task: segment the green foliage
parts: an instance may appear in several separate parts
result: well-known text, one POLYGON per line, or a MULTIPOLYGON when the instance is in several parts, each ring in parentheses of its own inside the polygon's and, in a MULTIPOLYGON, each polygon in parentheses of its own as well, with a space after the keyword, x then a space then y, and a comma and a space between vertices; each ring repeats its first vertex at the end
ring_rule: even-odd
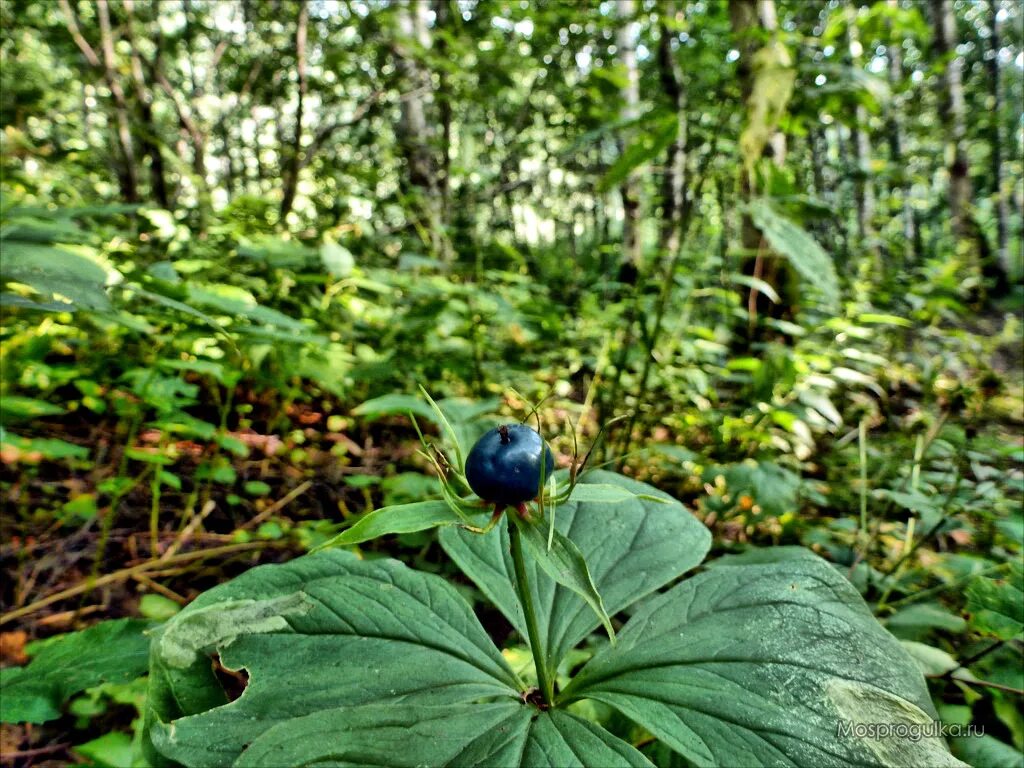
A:
POLYGON ((750 203, 750 213, 754 221, 774 250, 780 255, 786 258, 802 278, 817 289, 828 303, 833 304, 839 299, 839 281, 831 258, 806 231, 777 211, 768 200, 761 198, 750 203))
MULTIPOLYGON (((0 563, 4 659, 17 663, 20 636, 45 639, 73 611, 76 623, 136 613, 177 627, 154 672, 149 734, 170 744, 172 717, 205 763, 312 760, 325 732, 348 761, 528 764, 693 764, 802 762, 944 764, 940 746, 827 742, 823 717, 921 718, 986 727, 985 738, 952 738, 954 755, 975 765, 1019 765, 1024 475, 1022 447, 1020 158, 1021 8, 1014 2, 956 3, 646 2, 625 20, 614 3, 364 3, 261 3, 105 4, 0 2, 0 490, 5 501, 0 563), (562 468, 591 450, 590 470, 572 490, 563 469, 528 523, 507 517, 483 535, 491 515, 461 484, 460 449, 492 426, 524 418, 539 401, 538 426, 562 468), (395 571, 422 598, 416 609, 424 689, 403 700, 348 702, 344 678, 368 641, 399 677, 408 642, 360 639, 395 571), (441 610, 468 622, 483 658, 513 669, 473 677, 492 694, 448 703, 432 662, 450 647, 429 632, 441 610), (363 585, 356 635, 321 606, 304 615, 302 573, 343 561, 323 582, 363 585), (331 634, 301 636, 304 643, 345 641, 352 657, 292 657, 276 617, 302 625, 312 615, 331 634), (252 693, 259 714, 282 718, 242 752, 212 755, 220 727, 243 730, 252 693), (246 594, 178 610, 254 562, 288 562, 257 574, 246 594), (304 660, 300 681, 342 688, 305 713, 288 664, 304 660), (677 585, 708 554, 745 553, 731 577, 720 563, 677 585), (139 563, 153 581, 118 578, 93 591, 90 580, 139 563), (866 636, 889 651, 894 672, 881 674, 879 651, 857 645, 866 636), (261 665, 240 700, 244 664, 236 647, 261 665), (302 554, 332 546, 356 547, 365 564, 335 553, 302 554), (935 713, 907 668, 923 668, 935 713), (793 555, 792 544, 812 548, 832 565, 793 555), (882 635, 850 588, 903 646, 882 635), (415 397, 418 382, 437 395, 436 408, 415 397), (969 200, 950 195, 965 167, 969 200), (611 699, 566 699, 573 686, 611 699), (478 608, 483 631, 453 596, 478 608), (525 561, 517 578, 511 530, 525 561)), ((142 761, 139 680, 68 693, 41 651, 27 669, 3 669, 4 697, 45 724, 4 732, 42 760, 118 765, 142 761)))
MULTIPOLYGON (((630 744, 563 708, 583 698, 605 702, 638 722, 687 759, 718 764, 784 759, 798 765, 866 763, 958 765, 939 740, 835 740, 839 721, 926 724, 934 715, 921 675, 904 651, 874 620, 858 595, 834 569, 803 549, 756 561, 733 557, 645 603, 626 623, 619 642, 601 649, 573 678, 549 711, 534 709, 526 689, 461 598, 442 578, 409 569, 393 560, 364 561, 333 549, 280 565, 262 566, 206 593, 156 632, 152 647, 148 722, 151 759, 202 764, 300 764, 326 759, 364 760, 387 754, 389 765, 459 762, 529 765, 648 765, 630 744), (246 669, 249 679, 244 697, 228 706, 204 659, 213 652, 228 669, 246 669), (726 728, 739 738, 717 738, 726 728), (717 692, 712 702, 705 697, 709 685, 717 692)), ((559 521, 560 534, 589 565, 610 609, 619 611, 701 561, 708 545, 708 533, 672 500, 646 501, 637 496, 617 503, 568 502, 559 521)), ((545 647, 535 651, 551 671, 597 624, 586 597, 546 578, 544 533, 529 550, 526 605, 517 601, 505 527, 484 535, 445 529, 446 549, 519 630, 537 614, 545 647)), ((634 481, 603 472, 597 479, 651 497, 661 494, 634 481)))
POLYGON ((972 614, 972 626, 983 634, 992 635, 1003 640, 1020 639, 1024 630, 1024 617, 1021 613, 1021 608, 1024 603, 1024 567, 1020 562, 1010 563, 1009 573, 1006 578, 983 578, 975 580, 967 590, 967 608, 972 614))
POLYGON ((152 624, 145 621, 127 619, 100 623, 86 630, 50 639, 36 654, 27 668, 10 667, 0 670, 0 683, 4 687, 0 699, 0 721, 7 723, 41 723, 59 717, 61 704, 74 694, 107 681, 116 682, 131 680, 146 672, 149 640, 144 633, 152 624))

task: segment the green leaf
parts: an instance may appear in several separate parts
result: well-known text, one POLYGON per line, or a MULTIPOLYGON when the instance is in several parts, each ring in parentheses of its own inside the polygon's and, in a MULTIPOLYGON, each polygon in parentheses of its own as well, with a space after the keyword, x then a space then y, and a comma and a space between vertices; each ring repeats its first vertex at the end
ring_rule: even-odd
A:
POLYGON ((570 589, 582 598, 596 614, 614 643, 615 633, 601 596, 594 583, 585 559, 579 549, 572 541, 559 531, 555 530, 550 540, 536 524, 523 520, 518 514, 510 517, 519 529, 534 560, 549 577, 559 584, 570 589))
POLYGON ((557 768, 572 766, 652 766, 637 750, 595 725, 568 713, 554 711, 541 713, 513 701, 449 706, 387 705, 337 709, 285 722, 257 738, 234 765, 246 766, 334 764, 385 765, 400 768, 430 765, 482 766, 529 766, 557 768))
POLYGON ((131 736, 122 732, 110 732, 83 744, 74 747, 74 752, 92 761, 93 765, 100 766, 104 768, 133 768, 133 749, 131 736))
POLYGON ((216 312, 235 317, 243 317, 257 324, 273 326, 290 331, 304 331, 308 328, 302 322, 271 308, 260 305, 249 291, 236 286, 224 284, 208 284, 204 286, 189 284, 188 295, 191 302, 216 312))
POLYGON ((343 246, 332 241, 325 241, 320 248, 320 256, 324 266, 328 273, 336 277, 346 277, 351 274, 354 267, 354 258, 350 251, 343 246))
POLYGON ((244 482, 243 489, 246 494, 253 496, 265 496, 271 492, 271 486, 266 482, 259 480, 252 480, 244 482))
POLYGON ((54 460, 69 458, 74 459, 86 459, 90 453, 88 448, 55 438, 29 438, 8 432, 0 425, 0 446, 8 445, 14 448, 22 454, 38 454, 43 458, 54 460))
POLYGON ((393 705, 431 704, 446 708, 491 697, 517 701, 521 686, 462 597, 440 577, 413 571, 393 560, 361 561, 350 553, 332 549, 279 565, 260 566, 200 596, 161 629, 152 646, 148 719, 153 746, 167 758, 189 765, 231 765, 248 745, 271 734, 275 726, 310 717, 323 724, 326 736, 334 709, 372 703, 393 705), (229 705, 212 672, 207 656, 214 652, 227 669, 245 669, 250 677, 244 695, 229 705))
POLYGON ((0 400, 0 422, 7 422, 11 420, 33 419, 43 416, 59 415, 65 413, 65 409, 61 407, 42 400, 27 397, 11 395, 4 395, 0 400))
POLYGON ((955 658, 945 651, 923 643, 911 641, 903 641, 903 646, 917 664, 924 675, 941 675, 958 668, 959 664, 955 658))
POLYGON ((644 499, 663 504, 663 498, 649 494, 638 494, 622 486, 610 484, 586 483, 581 482, 576 485, 569 500, 579 503, 610 504, 617 504, 629 501, 633 498, 639 496, 644 499))
POLYGON ((1024 768, 1024 756, 1020 751, 990 735, 985 734, 966 737, 956 737, 951 740, 953 749, 957 755, 978 768, 1024 768))
POLYGON ((561 704, 589 697, 616 708, 691 762, 700 765, 792 765, 822 768, 855 765, 960 766, 939 738, 843 738, 839 726, 873 723, 929 725, 936 716, 922 675, 900 644, 877 623, 856 591, 835 568, 816 557, 799 554, 759 565, 737 564, 712 569, 686 581, 644 605, 620 632, 618 643, 599 652, 560 695, 561 704))
POLYGON ((617 186, 639 166, 663 154, 667 147, 673 143, 678 135, 679 125, 678 117, 674 114, 657 113, 652 120, 648 115, 642 122, 651 122, 639 131, 637 137, 623 152, 598 183, 598 192, 605 192, 617 186))
POLYGON ((28 666, 0 669, 0 723, 40 723, 60 717, 60 707, 71 695, 107 681, 128 681, 145 673, 150 640, 142 634, 151 625, 148 621, 122 619, 97 624, 85 630, 48 640, 28 666))
POLYGON ((939 629, 950 632, 957 633, 962 632, 966 629, 967 623, 961 616, 954 614, 937 603, 923 603, 915 605, 911 605, 898 611, 886 619, 884 623, 889 630, 902 639, 916 640, 923 636, 933 629, 939 629))
MULTIPOLYGON (((613 615, 702 562, 711 544, 710 533, 679 502, 652 487, 607 471, 590 471, 579 482, 572 497, 590 483, 619 486, 630 493, 629 498, 615 504, 571 500, 555 510, 556 529, 574 543, 586 561, 592 579, 608 613, 613 615), (646 499, 647 494, 663 500, 657 502, 646 499)), ((450 527, 442 530, 439 538, 446 552, 498 608, 525 639, 528 633, 516 592, 507 526, 498 526, 485 536, 450 527)), ((534 596, 540 632, 545 644, 545 655, 554 670, 569 651, 599 625, 599 620, 581 595, 548 579, 536 563, 527 555, 526 569, 534 596)))
POLYGON ((1006 579, 985 578, 977 579, 967 588, 967 610, 972 614, 971 624, 974 629, 1004 640, 1018 639, 1024 636, 1024 566, 1016 562, 1011 564, 1010 573, 1006 579))
POLYGON ((105 289, 107 284, 120 277, 116 272, 87 257, 59 247, 6 239, 3 245, 3 257, 0 261, 0 275, 3 279, 28 285, 47 298, 57 295, 64 297, 74 306, 95 310, 108 310, 111 306, 105 289))
POLYGON ((873 495, 877 498, 886 498, 903 508, 919 514, 933 514, 939 512, 939 505, 938 501, 918 492, 909 492, 897 491, 883 488, 874 490, 873 495))
POLYGON ((432 408, 418 396, 399 394, 389 394, 366 401, 353 409, 352 414, 372 421, 386 416, 401 415, 406 415, 410 412, 433 423, 437 423, 437 418, 432 408))
POLYGON ((350 528, 333 537, 323 544, 318 549, 355 545, 384 535, 410 533, 426 530, 441 526, 456 525, 464 521, 449 507, 446 501, 435 500, 381 508, 364 516, 350 528))
POLYGON ((330 712, 326 731, 318 721, 297 722, 294 727, 278 727, 254 743, 236 766, 283 765, 310 765, 322 760, 363 765, 386 765, 398 768, 427 765, 456 765, 531 766, 552 768, 594 766, 651 766, 650 762, 634 748, 599 727, 569 713, 554 711, 540 713, 514 703, 507 702, 447 708, 416 706, 361 707, 330 712), (409 731, 416 732, 416 749, 409 749, 409 731))
POLYGON ((753 276, 736 273, 731 273, 728 278, 733 282, 754 289, 763 294, 771 301, 776 304, 780 303, 781 299, 773 286, 764 280, 753 276))
POLYGON ((162 595, 150 593, 142 596, 139 607, 140 613, 147 618, 161 621, 166 620, 177 614, 181 610, 181 606, 173 600, 162 595))
POLYGON ((806 231, 777 211, 768 200, 762 198, 749 202, 749 210, 754 223, 762 232, 773 249, 789 260, 796 271, 806 280, 817 288, 828 303, 834 303, 838 300, 839 292, 838 278, 831 258, 806 231))

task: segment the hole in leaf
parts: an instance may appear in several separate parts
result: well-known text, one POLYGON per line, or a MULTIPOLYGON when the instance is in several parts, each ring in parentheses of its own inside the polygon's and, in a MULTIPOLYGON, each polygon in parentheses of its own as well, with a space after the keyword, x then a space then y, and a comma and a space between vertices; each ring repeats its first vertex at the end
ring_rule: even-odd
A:
POLYGON ((237 670, 230 670, 221 663, 219 656, 214 655, 212 659, 214 673, 226 693, 229 702, 234 701, 241 697, 248 684, 249 676, 245 669, 237 670))

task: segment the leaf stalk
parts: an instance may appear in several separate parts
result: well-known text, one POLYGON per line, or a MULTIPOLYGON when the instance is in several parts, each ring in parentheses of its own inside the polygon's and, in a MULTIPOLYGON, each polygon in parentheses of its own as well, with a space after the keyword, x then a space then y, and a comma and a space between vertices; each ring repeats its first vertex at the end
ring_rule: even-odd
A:
POLYGON ((554 703, 554 681, 547 664, 541 642, 537 616, 526 570, 520 531, 514 523, 510 522, 509 527, 511 551, 516 579, 516 587, 527 625, 528 638, 536 669, 540 691, 543 700, 549 707, 554 703))

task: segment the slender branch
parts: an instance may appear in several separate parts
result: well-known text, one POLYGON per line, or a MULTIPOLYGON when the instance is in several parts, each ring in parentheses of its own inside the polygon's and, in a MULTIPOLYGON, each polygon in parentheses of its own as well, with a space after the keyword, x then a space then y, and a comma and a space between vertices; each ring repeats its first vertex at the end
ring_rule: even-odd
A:
POLYGON ((270 546, 273 542, 247 542, 185 553, 161 560, 149 560, 141 564, 116 571, 94 579, 87 579, 73 587, 52 594, 24 607, 0 615, 0 625, 11 621, 33 613, 49 605, 105 585, 128 579, 155 569, 159 566, 163 567, 222 555, 261 549, 270 546))
POLYGON ((377 104, 383 94, 383 90, 376 90, 365 100, 357 106, 349 120, 333 122, 320 128, 303 154, 300 163, 300 170, 305 168, 312 160, 318 150, 329 140, 333 133, 340 129, 353 126, 364 118, 373 106, 377 104))
POLYGON ((65 17, 65 24, 74 41, 86 59, 90 66, 101 70, 102 65, 94 49, 84 38, 77 23, 77 19, 72 9, 68 0, 58 0, 59 5, 65 17))
MULTIPOLYGON (((952 680, 974 686, 990 688, 1006 692, 1020 696, 1024 696, 1024 689, 1014 687, 994 682, 961 677, 953 677, 952 680)), ((945 674, 930 674, 925 676, 931 679, 940 679, 945 677, 945 674)))
POLYGON ((18 751, 5 751, 0 757, 0 762, 7 763, 13 763, 21 759, 36 757, 68 749, 72 746, 72 742, 62 742, 41 747, 18 751))
POLYGON ((975 663, 999 648, 1007 642, 1003 639, 995 641, 980 651, 967 658, 960 661, 957 667, 944 673, 943 677, 952 678, 958 670, 965 669, 975 663))
POLYGON ((541 695, 545 703, 551 706, 554 701, 554 682, 544 656, 533 598, 526 571, 520 533, 515 522, 510 520, 509 525, 511 550, 516 578, 516 588, 524 611, 531 650, 534 659, 541 695))

